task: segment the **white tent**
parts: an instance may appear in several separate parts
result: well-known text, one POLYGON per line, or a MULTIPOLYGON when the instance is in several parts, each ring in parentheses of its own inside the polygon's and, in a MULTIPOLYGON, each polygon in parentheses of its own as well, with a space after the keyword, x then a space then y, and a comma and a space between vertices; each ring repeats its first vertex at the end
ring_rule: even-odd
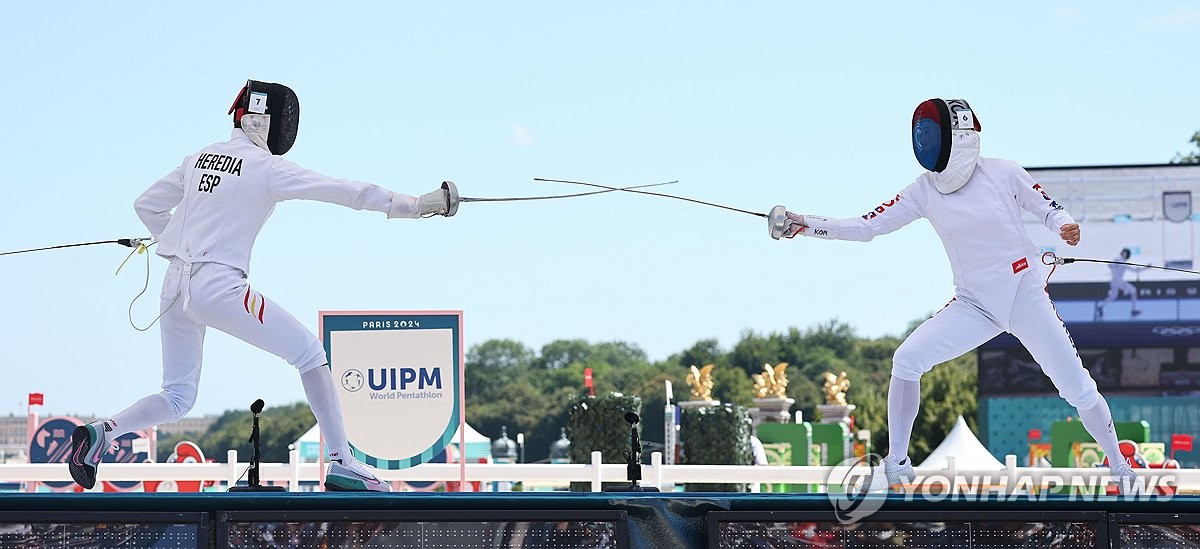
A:
MULTIPOLYGON (((294 446, 299 452, 300 462, 317 462, 320 441, 318 425, 314 424, 312 428, 294 442, 294 446)), ((468 459, 472 461, 481 457, 490 457, 491 440, 478 432, 468 424, 463 424, 466 426, 465 439, 468 459)), ((452 438, 451 445, 457 446, 459 441, 459 433, 457 429, 452 438)))
POLYGON ((1001 469, 1005 466, 993 456, 982 444, 966 424, 964 418, 959 415, 954 426, 941 443, 918 467, 946 468, 948 456, 954 456, 957 469, 974 469, 978 470, 1001 469))

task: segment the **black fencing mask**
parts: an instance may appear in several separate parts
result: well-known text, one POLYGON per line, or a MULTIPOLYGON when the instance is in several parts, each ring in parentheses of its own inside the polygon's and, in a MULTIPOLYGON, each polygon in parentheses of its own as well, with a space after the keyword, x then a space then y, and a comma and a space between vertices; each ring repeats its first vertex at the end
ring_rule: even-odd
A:
POLYGON ((283 155, 293 146, 298 132, 299 112, 299 103, 296 94, 289 88, 281 84, 248 80, 228 112, 234 115, 234 126, 242 129, 255 144, 275 155, 283 155))

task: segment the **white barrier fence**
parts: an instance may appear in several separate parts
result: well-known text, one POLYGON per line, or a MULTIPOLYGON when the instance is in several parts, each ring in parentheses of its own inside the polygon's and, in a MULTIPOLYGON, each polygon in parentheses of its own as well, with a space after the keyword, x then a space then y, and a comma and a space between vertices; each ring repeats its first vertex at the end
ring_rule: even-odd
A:
MULTIPOLYGON (((1016 467, 1016 455, 1006 457, 1006 467, 998 470, 957 469, 951 457, 945 469, 916 468, 917 483, 929 487, 954 487, 955 492, 1026 493, 1032 488, 1076 486, 1083 488, 1103 487, 1110 479, 1107 468, 1016 467)), ((847 467, 803 466, 662 465, 662 453, 654 452, 650 465, 641 465, 642 486, 669 490, 675 485, 689 483, 808 484, 823 492, 830 485, 837 487, 849 471, 847 467)), ((602 482, 627 483, 627 467, 623 464, 602 464, 601 452, 593 452, 590 464, 466 464, 465 473, 467 482, 519 482, 537 485, 589 482, 592 491, 600 491, 602 482)), ((245 478, 248 463, 238 461, 237 451, 230 450, 227 463, 106 463, 101 466, 101 481, 211 481, 229 486, 245 478)), ((262 482, 286 483, 291 491, 299 491, 301 481, 320 482, 318 463, 300 463, 297 452, 292 450, 289 463, 260 463, 259 476, 262 482)), ((38 482, 71 481, 65 463, 46 464, 0 464, 0 482, 38 482)), ((460 480, 460 464, 429 463, 402 470, 375 470, 382 480, 419 482, 438 481, 456 482, 460 480)), ((1200 494, 1200 469, 1137 469, 1150 487, 1173 486, 1181 493, 1200 494)))

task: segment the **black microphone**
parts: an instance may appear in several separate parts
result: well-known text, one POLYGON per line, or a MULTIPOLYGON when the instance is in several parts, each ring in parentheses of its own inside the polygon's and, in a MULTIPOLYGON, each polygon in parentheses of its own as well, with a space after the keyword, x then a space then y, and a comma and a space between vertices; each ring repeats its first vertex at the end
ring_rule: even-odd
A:
POLYGON ((641 478, 641 445, 637 426, 640 421, 640 415, 632 411, 624 413, 624 419, 630 426, 630 451, 625 452, 627 460, 627 475, 630 485, 607 488, 606 491, 632 492, 655 492, 659 491, 657 487, 645 487, 638 485, 641 478))
POLYGON ((231 486, 227 491, 234 492, 252 492, 285 491, 284 486, 264 486, 260 484, 260 446, 261 442, 259 424, 259 416, 266 403, 261 399, 257 399, 250 405, 250 410, 253 414, 251 433, 248 441, 252 446, 252 455, 248 469, 248 486, 231 486))

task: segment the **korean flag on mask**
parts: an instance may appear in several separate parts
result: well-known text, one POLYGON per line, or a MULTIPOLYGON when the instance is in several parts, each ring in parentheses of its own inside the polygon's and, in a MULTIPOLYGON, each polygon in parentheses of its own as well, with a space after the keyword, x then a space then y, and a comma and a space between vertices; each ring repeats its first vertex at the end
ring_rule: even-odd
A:
POLYGON ((981 126, 972 109, 965 100, 958 99, 946 100, 934 98, 922 102, 914 111, 912 122, 912 133, 914 154, 921 166, 933 173, 935 186, 940 193, 949 194, 964 186, 973 172, 979 158, 979 134, 981 126))

